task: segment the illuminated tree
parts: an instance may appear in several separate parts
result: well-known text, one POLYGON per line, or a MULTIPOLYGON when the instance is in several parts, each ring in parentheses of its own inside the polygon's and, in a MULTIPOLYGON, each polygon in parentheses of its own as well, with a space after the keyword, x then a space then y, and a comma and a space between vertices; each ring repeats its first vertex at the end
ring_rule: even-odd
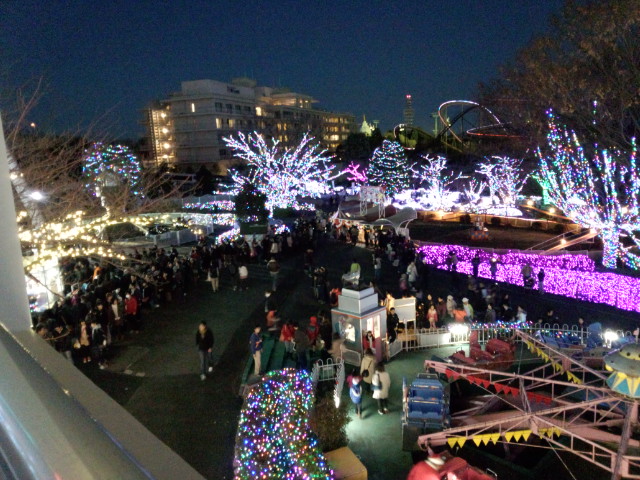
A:
MULTIPOLYGON (((148 195, 166 180, 152 171, 138 170, 135 182, 135 191, 141 194, 133 202, 129 202, 126 215, 121 208, 107 213, 97 197, 87 188, 88 177, 82 173, 88 157, 86 153, 92 144, 88 139, 88 134, 82 135, 77 133, 56 135, 45 132, 29 121, 29 116, 39 97, 39 85, 35 85, 31 93, 18 92, 17 98, 10 101, 16 105, 8 109, 5 132, 10 160, 9 164, 15 203, 18 210, 18 232, 25 256, 24 261, 26 274, 36 272, 44 265, 55 265, 63 258, 85 257, 108 262, 121 266, 125 256, 113 243, 117 238, 106 238, 102 234, 106 227, 119 223, 130 222, 144 225, 157 220, 152 217, 142 218, 137 214, 167 211, 165 200, 176 195, 180 185, 156 195, 148 195)), ((97 171, 101 167, 94 165, 97 171)))
POLYGON ((486 177, 492 203, 507 207, 515 207, 517 198, 528 178, 528 174, 525 173, 521 167, 522 160, 513 159, 508 157, 494 156, 484 160, 476 171, 486 177))
POLYGON ((407 159, 403 148, 399 143, 386 140, 384 140, 381 146, 375 150, 369 164, 367 174, 370 184, 376 186, 384 186, 387 197, 392 197, 410 186, 411 178, 411 165, 407 159))
POLYGON ((487 185, 484 181, 480 181, 475 178, 470 178, 463 187, 463 193, 466 204, 466 209, 471 212, 475 211, 480 203, 482 192, 486 189, 487 185))
POLYGON ((451 170, 447 168, 447 158, 440 156, 433 157, 423 156, 425 163, 420 165, 415 168, 415 173, 418 178, 420 183, 426 184, 426 196, 430 207, 436 210, 449 210, 453 203, 449 187, 456 181, 461 178, 461 173, 456 174, 451 170))
POLYGON ((365 171, 361 171, 361 165, 351 162, 347 167, 341 174, 347 175, 347 180, 352 182, 356 182, 362 184, 367 184, 367 175, 365 171))
POLYGON ((109 145, 99 142, 91 145, 85 152, 83 163, 83 174, 87 187, 92 194, 101 199, 102 205, 106 207, 116 202, 125 207, 129 196, 137 196, 141 195, 140 187, 141 167, 139 160, 127 146, 119 145, 109 145))
POLYGON ((224 141, 229 148, 233 149, 235 157, 243 160, 247 163, 248 171, 247 175, 232 171, 232 177, 239 188, 247 182, 252 183, 261 192, 267 196, 267 208, 272 211, 276 208, 285 208, 297 206, 297 198, 306 196, 317 197, 326 191, 327 183, 330 177, 331 167, 325 154, 327 150, 321 150, 319 145, 312 143, 314 138, 306 134, 295 148, 282 148, 277 140, 272 140, 270 146, 265 140, 262 135, 254 132, 248 136, 238 132, 238 138, 230 137, 225 137, 224 141))
POLYGON ((307 372, 288 369, 268 373, 261 382, 254 386, 246 398, 241 414, 237 431, 234 464, 235 480, 262 479, 269 480, 290 479, 322 479, 329 480, 334 478, 319 447, 317 439, 311 431, 309 424, 310 411, 313 405, 313 387, 310 376, 307 372))
POLYGON ((546 188, 551 202, 559 208, 568 217, 585 228, 595 229, 603 240, 603 266, 611 268, 615 267, 618 258, 633 269, 640 269, 640 257, 632 253, 621 244, 621 236, 627 236, 635 247, 640 247, 640 240, 637 235, 640 230, 640 174, 637 163, 637 148, 634 141, 630 152, 602 149, 596 145, 588 149, 583 148, 575 133, 564 128, 558 127, 555 117, 549 113, 548 151, 544 153, 538 150, 540 168, 537 176, 546 188))

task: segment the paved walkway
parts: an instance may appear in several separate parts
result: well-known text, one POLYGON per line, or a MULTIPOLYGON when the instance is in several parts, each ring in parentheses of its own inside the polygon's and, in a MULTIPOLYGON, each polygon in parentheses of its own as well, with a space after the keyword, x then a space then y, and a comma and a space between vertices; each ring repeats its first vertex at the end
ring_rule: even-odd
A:
MULTIPOLYGON (((80 367, 89 377, 208 479, 233 479, 232 461, 237 421, 242 402, 238 395, 240 380, 248 355, 248 339, 254 323, 264 323, 264 291, 270 287, 270 276, 263 265, 250 265, 249 291, 235 292, 224 282, 220 291, 214 294, 208 283, 202 282, 183 303, 179 302, 146 313, 144 330, 113 349, 115 356, 108 370, 101 371, 92 365, 80 367), (206 320, 215 334, 214 355, 217 361, 214 371, 204 382, 199 379, 198 359, 194 343, 195 329, 201 320, 206 320)), ((401 438, 399 393, 403 375, 412 376, 400 366, 406 362, 400 357, 389 365, 393 381, 389 416, 378 416, 370 398, 365 402, 365 420, 353 419, 348 428, 351 448, 362 458, 372 480, 402 479, 411 467, 411 455, 401 451, 401 438)), ((303 322, 318 312, 319 306, 312 295, 311 281, 302 270, 302 256, 298 255, 282 261, 281 285, 274 296, 282 316, 303 322)), ((613 324, 625 323, 626 329, 640 318, 605 307, 598 307, 578 301, 546 296, 542 299, 527 297, 516 287, 509 287, 515 302, 530 306, 530 317, 553 305, 563 320, 574 321, 581 313, 589 322, 597 312, 598 320, 613 324)), ((373 277, 371 253, 363 248, 327 241, 317 247, 316 265, 327 266, 332 285, 337 284, 344 269, 354 257, 362 264, 365 282, 373 277)), ((434 295, 446 295, 451 287, 451 273, 430 270, 428 291, 434 295)), ((385 262, 382 286, 394 289, 397 282, 397 273, 385 262)), ((421 359, 431 355, 428 350, 417 354, 416 373, 421 369, 421 359)))

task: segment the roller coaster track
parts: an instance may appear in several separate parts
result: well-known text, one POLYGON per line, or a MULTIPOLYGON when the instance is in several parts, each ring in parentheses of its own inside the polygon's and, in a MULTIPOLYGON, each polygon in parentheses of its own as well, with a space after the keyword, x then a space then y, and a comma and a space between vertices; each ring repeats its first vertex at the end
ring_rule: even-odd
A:
POLYGON ((444 127, 439 133, 436 139, 441 140, 445 135, 449 134, 459 142, 463 142, 458 133, 454 131, 453 126, 460 120, 473 111, 478 110, 487 114, 491 118, 494 123, 480 126, 470 129, 465 132, 470 135, 508 136, 505 129, 505 124, 501 122, 499 118, 489 109, 476 102, 465 100, 452 100, 442 103, 439 107, 438 112, 438 116, 444 127), (458 112, 450 121, 446 114, 448 108, 452 106, 463 107, 462 111, 458 112), (491 128, 500 127, 505 132, 502 134, 487 134, 477 132, 482 129, 491 128))

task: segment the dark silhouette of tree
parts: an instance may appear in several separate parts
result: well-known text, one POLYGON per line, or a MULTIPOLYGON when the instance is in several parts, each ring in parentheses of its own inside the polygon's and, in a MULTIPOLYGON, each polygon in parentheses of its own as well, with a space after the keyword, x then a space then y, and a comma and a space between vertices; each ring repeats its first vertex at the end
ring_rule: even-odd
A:
POLYGON ((632 138, 640 135, 640 20, 640 3, 636 0, 599 0, 577 1, 568 0, 561 13, 553 19, 549 33, 535 39, 519 53, 513 64, 504 67, 499 78, 486 85, 481 85, 481 102, 494 110, 503 121, 509 121, 523 134, 525 147, 543 144, 547 130, 546 110, 552 108, 559 119, 586 141, 628 150, 632 138))

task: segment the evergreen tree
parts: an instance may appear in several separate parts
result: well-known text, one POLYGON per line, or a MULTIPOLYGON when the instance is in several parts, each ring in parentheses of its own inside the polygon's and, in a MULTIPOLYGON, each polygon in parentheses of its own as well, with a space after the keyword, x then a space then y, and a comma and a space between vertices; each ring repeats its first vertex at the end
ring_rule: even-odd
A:
POLYGON ((381 146, 375 150, 369 164, 367 174, 370 184, 376 186, 384 186, 387 197, 392 197, 403 190, 409 187, 411 179, 411 166, 400 143, 384 140, 381 146))
POLYGON ((268 218, 268 212, 265 205, 267 199, 266 195, 260 192, 253 183, 245 182, 241 190, 235 197, 235 209, 238 220, 242 223, 266 223, 268 218))

